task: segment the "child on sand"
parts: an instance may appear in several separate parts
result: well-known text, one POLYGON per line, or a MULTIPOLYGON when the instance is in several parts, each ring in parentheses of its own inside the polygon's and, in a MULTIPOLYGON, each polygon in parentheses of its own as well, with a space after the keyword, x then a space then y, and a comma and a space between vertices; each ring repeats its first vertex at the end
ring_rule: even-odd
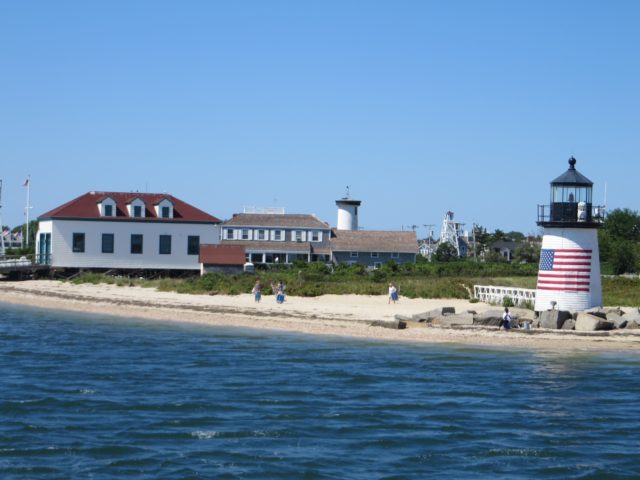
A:
POLYGON ((389 297, 388 301, 389 305, 392 301, 395 304, 398 299, 398 295, 397 288, 391 282, 389 285, 389 297))

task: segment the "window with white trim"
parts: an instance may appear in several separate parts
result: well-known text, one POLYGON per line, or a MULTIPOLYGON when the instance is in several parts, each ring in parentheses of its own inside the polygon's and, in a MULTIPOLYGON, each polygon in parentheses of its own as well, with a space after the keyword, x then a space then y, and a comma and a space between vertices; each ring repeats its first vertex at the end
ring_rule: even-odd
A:
POLYGON ((373 266, 375 268, 373 269, 378 269, 382 267, 382 263, 380 262, 374 262, 373 266))
POLYGON ((241 239, 244 240, 249 240, 250 238, 250 233, 249 229, 242 229, 241 232, 241 239))
POLYGON ((309 237, 311 242, 320 242, 322 239, 322 232, 318 231, 310 231, 309 233, 309 237))
POLYGON ((275 241, 280 241, 284 240, 283 231, 281 230, 274 230, 272 233, 274 242, 275 241))
POLYGON ((256 235, 255 239, 258 240, 266 240, 266 230, 262 229, 260 229, 256 231, 256 235))
POLYGON ((350 257, 353 258, 358 258, 359 256, 358 252, 350 252, 350 257))
POLYGON ((293 233, 293 240, 298 242, 303 241, 305 240, 305 236, 304 233, 306 232, 299 230, 294 230, 293 233))
POLYGON ((233 240, 234 238, 234 230, 232 229, 225 229, 226 234, 225 237, 228 240, 233 240))
POLYGON ((400 257, 399 252, 392 252, 390 256, 392 257, 390 258, 396 258, 396 259, 400 257))
POLYGON ((371 252, 371 258, 379 258, 379 252, 371 252))

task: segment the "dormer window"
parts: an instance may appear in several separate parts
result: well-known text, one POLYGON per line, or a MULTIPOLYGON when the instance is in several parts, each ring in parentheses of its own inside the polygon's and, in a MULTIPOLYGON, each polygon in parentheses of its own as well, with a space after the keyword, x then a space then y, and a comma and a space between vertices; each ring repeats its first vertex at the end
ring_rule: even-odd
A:
POLYGON ((112 217, 116 216, 116 212, 115 201, 109 197, 105 197, 98 205, 99 211, 101 216, 106 217, 112 217))
POLYGON ((140 198, 136 198, 127 204, 127 208, 129 216, 135 218, 145 218, 145 205, 144 201, 140 198))
POLYGON ((163 200, 154 205, 155 209, 155 213, 158 218, 168 219, 174 217, 174 213, 173 204, 168 198, 164 198, 163 200))

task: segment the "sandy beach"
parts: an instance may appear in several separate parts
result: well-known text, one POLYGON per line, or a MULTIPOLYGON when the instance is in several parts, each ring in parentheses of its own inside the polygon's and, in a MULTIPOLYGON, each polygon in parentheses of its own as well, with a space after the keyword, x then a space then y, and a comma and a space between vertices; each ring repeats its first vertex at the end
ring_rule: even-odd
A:
POLYGON ((287 297, 285 304, 277 304, 273 296, 265 296, 260 303, 255 303, 252 295, 225 296, 196 295, 162 292, 150 288, 84 284, 80 285, 50 280, 34 280, 21 282, 0 282, 0 302, 71 311, 180 322, 326 335, 400 342, 455 343, 467 345, 548 350, 586 351, 591 350, 640 350, 640 331, 593 332, 593 334, 544 330, 528 332, 514 330, 507 332, 488 327, 444 328, 426 327, 397 330, 369 325, 373 320, 392 321, 395 314, 410 315, 446 306, 455 308, 458 313, 470 310, 481 312, 498 307, 456 299, 402 299, 396 304, 388 304, 387 296, 329 295, 311 298, 287 297))

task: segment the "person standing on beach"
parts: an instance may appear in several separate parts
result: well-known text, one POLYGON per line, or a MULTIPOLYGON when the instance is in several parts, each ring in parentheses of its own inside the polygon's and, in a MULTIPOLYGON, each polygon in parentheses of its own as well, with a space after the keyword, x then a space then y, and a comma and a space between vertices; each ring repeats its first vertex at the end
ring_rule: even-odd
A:
POLYGON ((388 301, 389 305, 392 301, 395 304, 398 299, 398 296, 397 289, 391 282, 389 285, 389 296, 388 301))
POLYGON ((280 281, 277 287, 276 300, 278 304, 282 304, 285 300, 285 294, 284 296, 285 288, 286 288, 282 281, 280 281))
POLYGON ((509 330, 511 327, 512 318, 508 308, 506 306, 499 325, 499 331, 503 326, 505 330, 509 330))
POLYGON ((261 285, 259 280, 257 280, 252 290, 253 295, 254 293, 254 298, 256 303, 259 303, 261 299, 261 285))

